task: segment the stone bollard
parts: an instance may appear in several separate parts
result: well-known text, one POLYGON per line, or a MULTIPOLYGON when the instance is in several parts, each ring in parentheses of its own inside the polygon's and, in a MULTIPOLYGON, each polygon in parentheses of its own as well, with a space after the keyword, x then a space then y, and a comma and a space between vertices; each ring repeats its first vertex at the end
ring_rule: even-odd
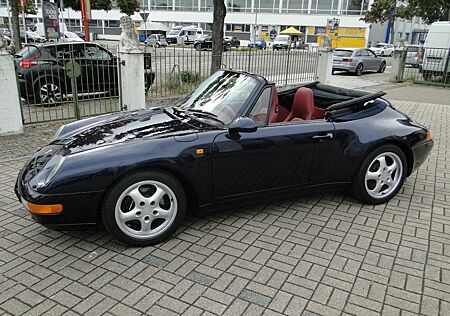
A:
POLYGON ((23 132, 23 124, 21 110, 20 100, 14 64, 13 56, 8 52, 0 49, 0 124, 0 135, 17 134, 23 132))
POLYGON ((396 48, 393 55, 392 63, 392 67, 391 74, 389 80, 394 82, 401 81, 403 77, 404 66, 404 60, 403 56, 404 50, 403 48, 396 48))
POLYGON ((121 37, 119 43, 119 54, 121 66, 119 67, 120 71, 120 77, 122 104, 122 108, 129 110, 141 109, 145 108, 145 88, 144 65, 144 55, 143 51, 139 49, 139 43, 136 35, 134 32, 134 24, 129 16, 124 16, 120 18, 122 30, 121 37))
POLYGON ((317 71, 317 76, 318 80, 322 83, 330 83, 332 74, 333 60, 333 51, 329 49, 319 49, 319 57, 317 71))

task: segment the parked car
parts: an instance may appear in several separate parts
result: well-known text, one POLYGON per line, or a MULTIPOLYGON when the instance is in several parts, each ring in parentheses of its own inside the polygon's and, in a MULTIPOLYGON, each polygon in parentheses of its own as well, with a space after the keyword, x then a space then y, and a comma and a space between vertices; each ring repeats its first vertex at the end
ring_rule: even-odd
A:
POLYGON ((392 44, 384 43, 378 43, 374 46, 370 47, 371 50, 378 56, 392 56, 395 50, 393 45, 392 44))
MULTIPOLYGON (((194 43, 194 48, 199 51, 201 50, 208 49, 212 49, 212 36, 210 35, 203 35, 203 36, 197 39, 196 40, 194 43)), ((231 42, 229 42, 224 39, 222 41, 223 46, 223 50, 225 51, 229 49, 230 49, 231 42)))
POLYGON ((177 44, 179 38, 183 43, 188 44, 193 44, 197 38, 198 38, 203 35, 203 29, 198 27, 194 25, 190 26, 188 26, 182 27, 178 26, 173 28, 172 29, 169 33, 166 40, 168 44, 177 44))
POLYGON ((274 40, 273 44, 272 45, 273 50, 277 50, 282 49, 287 50, 290 48, 291 44, 290 36, 288 35, 278 35, 274 40))
POLYGON ((59 40, 66 42, 83 42, 85 41, 76 34, 72 32, 66 32, 63 34, 61 34, 61 39, 59 40))
POLYGON ((406 55, 405 64, 410 65, 414 67, 420 67, 418 66, 422 63, 423 53, 423 48, 419 45, 407 45, 405 49, 406 51, 406 55))
POLYGON ((430 80, 434 76, 441 77, 442 82, 450 82, 450 23, 442 21, 443 22, 436 22, 432 23, 425 41, 422 68, 422 72, 424 80, 430 80))
MULTIPOLYGON (((118 79, 118 66, 117 57, 111 52, 96 43, 84 42, 73 42, 69 43, 58 42, 26 46, 16 53, 15 60, 18 76, 20 96, 29 103, 50 106, 59 105, 72 94, 72 87, 68 76, 69 72, 64 68, 69 61, 74 61, 80 65, 81 75, 76 78, 78 95, 85 97, 90 97, 101 94, 105 95, 118 95, 119 84, 118 79)), ((153 84, 154 72, 152 76, 147 76, 153 84)))
POLYGON ((188 209, 201 213, 256 202, 273 197, 280 199, 289 194, 305 193, 310 190, 351 189, 354 195, 364 203, 379 204, 387 202, 399 192, 406 178, 425 161, 433 146, 432 134, 429 130, 397 110, 383 97, 384 93, 352 90, 313 82, 284 88, 279 94, 275 85, 260 76, 238 71, 220 70, 207 79, 193 91, 170 107, 158 107, 144 110, 109 114, 69 123, 61 127, 50 143, 35 153, 19 173, 15 188, 18 199, 30 211, 32 218, 46 227, 57 229, 103 225, 117 239, 130 245, 143 246, 163 241, 177 229, 188 209))
POLYGON ((224 42, 226 43, 228 47, 232 47, 239 48, 240 46, 240 41, 237 37, 233 36, 225 36, 224 38, 224 42))
POLYGON ((362 75, 366 71, 376 71, 380 73, 384 72, 386 68, 386 62, 383 57, 379 57, 373 52, 369 49, 363 48, 339 48, 334 50, 333 62, 333 66, 332 70, 334 74, 335 71, 346 71, 354 74, 358 76, 362 75))
POLYGON ((2 31, 3 29, 3 33, 4 35, 9 37, 10 39, 11 37, 11 33, 9 29, 7 28, 1 28, 2 31))
POLYGON ((262 38, 258 38, 260 39, 254 39, 250 41, 249 40, 248 47, 253 48, 262 49, 266 49, 267 45, 266 41, 262 38))
POLYGON ((147 37, 144 42, 146 46, 147 45, 152 46, 156 48, 163 47, 167 47, 168 45, 168 44, 164 35, 160 34, 152 34, 147 37))
MULTIPOLYGON (((42 36, 41 36, 36 32, 30 31, 26 31, 25 35, 26 33, 27 42, 32 43, 43 43, 47 42, 46 38, 42 36)), ((25 36, 23 32, 21 32, 20 35, 21 41, 24 42, 25 42, 25 36)))

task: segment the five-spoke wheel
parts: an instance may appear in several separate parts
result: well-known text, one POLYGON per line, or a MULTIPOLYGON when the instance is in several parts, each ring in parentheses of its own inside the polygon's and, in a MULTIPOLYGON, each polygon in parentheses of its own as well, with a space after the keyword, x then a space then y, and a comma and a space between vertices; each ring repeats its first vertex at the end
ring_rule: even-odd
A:
POLYGON ((406 159, 405 155, 401 149, 394 145, 383 145, 371 153, 366 157, 356 175, 353 185, 353 190, 357 198, 369 203, 374 204, 384 203, 391 199, 400 189, 406 177, 407 167, 406 159))
POLYGON ((183 188, 179 181, 169 174, 158 171, 147 171, 140 173, 132 174, 121 181, 108 192, 105 205, 103 209, 102 215, 105 226, 116 238, 128 244, 139 246, 147 245, 156 243, 168 237, 178 226, 185 212, 186 206, 186 200, 183 188))

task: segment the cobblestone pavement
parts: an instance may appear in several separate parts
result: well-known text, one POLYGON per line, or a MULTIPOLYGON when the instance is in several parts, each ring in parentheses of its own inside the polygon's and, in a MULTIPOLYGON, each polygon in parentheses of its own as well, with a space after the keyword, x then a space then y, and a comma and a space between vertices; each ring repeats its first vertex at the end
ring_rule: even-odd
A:
POLYGON ((117 243, 105 232, 53 232, 35 223, 14 196, 13 187, 16 175, 27 155, 50 138, 57 126, 28 128, 25 136, 0 137, 0 281, 0 315, 74 315, 78 314, 95 315, 106 313, 113 315, 237 315, 401 315, 450 315, 450 128, 450 106, 397 101, 395 106, 431 128, 434 134, 435 146, 428 160, 408 178, 401 192, 386 205, 373 206, 361 204, 348 195, 331 193, 310 195, 211 214, 205 217, 189 217, 171 240, 152 247, 140 248, 125 247, 117 243))

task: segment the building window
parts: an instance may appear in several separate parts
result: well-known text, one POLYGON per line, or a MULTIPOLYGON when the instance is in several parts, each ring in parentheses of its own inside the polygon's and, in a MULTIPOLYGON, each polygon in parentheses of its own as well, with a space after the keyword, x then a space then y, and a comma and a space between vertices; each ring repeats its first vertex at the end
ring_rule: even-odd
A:
POLYGON ((283 3, 282 12, 289 13, 307 13, 308 7, 308 0, 284 0, 283 3))
POLYGON ((338 0, 312 0, 311 5, 311 14, 336 14, 338 9, 338 0))
POLYGON ((360 15, 364 14, 367 9, 368 5, 368 0, 342 0, 342 4, 341 13, 343 15, 360 15))
POLYGON ((213 9, 213 0, 200 0, 200 10, 203 11, 212 11, 213 9))
POLYGON ((251 10, 251 0, 228 0, 226 4, 227 8, 228 11, 237 12, 250 12, 251 10))
POLYGON ((198 1, 196 0, 174 0, 175 2, 175 10, 180 11, 198 11, 198 1))
POLYGON ((117 28, 120 27, 120 21, 118 20, 105 20, 104 23, 105 23, 105 27, 113 28, 117 28))
POLYGON ((92 27, 102 27, 102 25, 101 20, 90 20, 89 22, 89 26, 92 27))
POLYGON ((226 32, 241 32, 250 33, 251 27, 249 24, 226 24, 226 32))
POLYGON ((279 8, 280 0, 255 0, 255 11, 258 12, 267 12, 274 13, 279 12, 279 8))
MULTIPOLYGON (((151 9, 156 10, 165 10, 165 11, 169 10, 173 10, 173 4, 172 0, 150 0, 150 5, 151 9)), ((146 4, 146 0, 141 0, 144 1, 145 1, 146 4)))

